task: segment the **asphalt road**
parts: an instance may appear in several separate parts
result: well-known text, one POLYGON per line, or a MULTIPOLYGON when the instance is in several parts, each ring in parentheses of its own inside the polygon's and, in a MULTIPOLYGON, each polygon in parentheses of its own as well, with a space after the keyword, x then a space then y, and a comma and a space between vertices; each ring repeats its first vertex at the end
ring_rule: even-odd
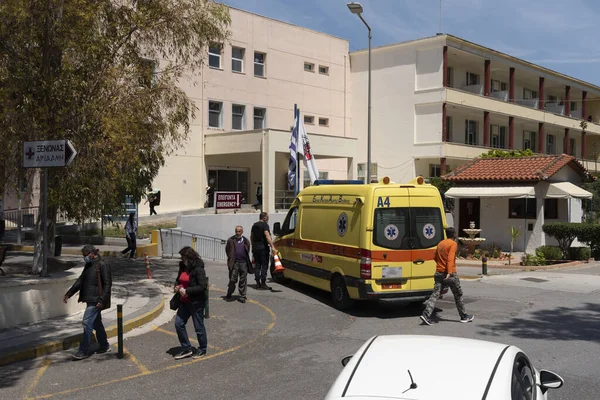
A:
MULTIPOLYGON (((566 382, 562 389, 551 392, 550 399, 596 399, 600 390, 598 371, 600 364, 600 265, 575 267, 565 271, 521 272, 487 278, 480 281, 463 281, 467 311, 476 315, 474 323, 460 324, 451 294, 438 303, 441 319, 433 326, 420 325, 420 309, 392 304, 360 304, 348 314, 338 311, 331 306, 328 294, 299 284, 284 286, 273 284, 271 292, 248 289, 249 303, 227 302, 222 298, 227 281, 226 266, 208 261, 207 270, 212 285, 210 307, 211 318, 207 320, 209 356, 204 359, 175 361, 172 357, 178 345, 173 326, 173 311, 167 310, 151 325, 132 332, 125 340, 126 359, 116 359, 116 344, 112 353, 94 356, 79 362, 70 361, 70 352, 57 353, 46 358, 0 368, 0 399, 32 398, 79 399, 98 397, 106 399, 136 398, 151 399, 179 398, 228 399, 322 399, 342 368, 340 361, 343 356, 354 353, 370 336, 384 334, 418 334, 457 336, 489 340, 517 345, 527 353, 536 367, 550 369, 562 375, 566 382)), ((118 260, 113 266, 115 280, 135 281, 145 276, 143 262, 129 263, 118 260)), ((173 260, 153 260, 152 270, 155 280, 169 284, 174 279, 177 267, 173 260)), ((456 375, 457 384, 468 384, 469 371, 453 371, 451 360, 446 360, 438 367, 456 375)), ((194 337, 190 320, 187 331, 194 337)))

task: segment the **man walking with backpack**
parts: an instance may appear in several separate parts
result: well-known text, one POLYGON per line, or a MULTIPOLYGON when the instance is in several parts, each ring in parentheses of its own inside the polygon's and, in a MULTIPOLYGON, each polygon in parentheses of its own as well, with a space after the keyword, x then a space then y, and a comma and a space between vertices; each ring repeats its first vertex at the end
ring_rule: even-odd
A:
POLYGON ((96 338, 101 348, 95 352, 99 354, 105 353, 110 351, 110 346, 107 340, 107 336, 102 322, 101 311, 110 307, 112 279, 110 267, 103 262, 96 248, 92 245, 87 244, 81 250, 85 263, 84 270, 78 279, 63 297, 63 302, 67 303, 68 299, 79 291, 79 302, 83 302, 87 304, 83 318, 83 336, 77 353, 72 356, 74 361, 81 360, 89 357, 91 354, 89 349, 92 335, 92 330, 96 330, 96 338))

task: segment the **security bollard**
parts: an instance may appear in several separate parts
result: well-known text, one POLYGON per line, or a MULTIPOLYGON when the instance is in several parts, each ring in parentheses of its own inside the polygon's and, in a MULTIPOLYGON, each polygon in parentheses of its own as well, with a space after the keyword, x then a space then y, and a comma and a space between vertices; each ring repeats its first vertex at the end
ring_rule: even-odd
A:
POLYGON ((205 307, 204 316, 206 319, 210 318, 209 305, 209 279, 207 276, 207 287, 205 291, 205 307))
POLYGON ((117 317, 118 339, 118 358, 121 359, 123 358, 123 308, 122 304, 118 304, 117 307, 117 317))
POLYGON ((482 275, 487 275, 487 258, 488 257, 484 256, 482 258, 482 275))

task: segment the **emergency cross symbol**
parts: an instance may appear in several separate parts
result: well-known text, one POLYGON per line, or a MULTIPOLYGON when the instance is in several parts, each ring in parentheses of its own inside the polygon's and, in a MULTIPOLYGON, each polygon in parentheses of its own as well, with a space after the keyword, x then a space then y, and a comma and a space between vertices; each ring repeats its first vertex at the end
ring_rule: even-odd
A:
POLYGON ((340 237, 342 237, 346 234, 348 226, 348 217, 346 213, 341 213, 338 218, 337 223, 337 232, 340 237))
POLYGON ((435 235, 435 227, 430 223, 426 224, 425 224, 423 228, 423 233, 424 237, 428 239, 432 239, 435 235))
POLYGON ((384 232, 385 236, 387 240, 392 241, 398 238, 399 234, 399 230, 396 225, 390 224, 385 227, 384 232))

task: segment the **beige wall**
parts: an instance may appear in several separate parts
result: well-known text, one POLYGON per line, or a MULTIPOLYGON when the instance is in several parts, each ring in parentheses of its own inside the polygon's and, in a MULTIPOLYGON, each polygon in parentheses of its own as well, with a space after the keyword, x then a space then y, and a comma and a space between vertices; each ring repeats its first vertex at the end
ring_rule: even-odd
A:
MULTIPOLYGON (((167 159, 167 164, 160 172, 154 185, 162 191, 161 208, 163 212, 203 207, 205 199, 205 188, 207 184, 207 167, 212 164, 204 160, 204 136, 232 131, 232 105, 245 105, 244 130, 253 130, 253 108, 258 107, 267 109, 265 128, 287 130, 293 125, 293 114, 294 104, 298 105, 303 115, 313 116, 315 124, 305 126, 309 133, 347 137, 352 137, 350 112, 351 106, 350 64, 348 55, 349 41, 233 8, 230 11, 232 19, 230 40, 224 44, 221 56, 221 68, 211 68, 206 64, 199 76, 187 76, 180 85, 194 101, 198 107, 189 140, 185 147, 167 159), (208 128, 208 113, 209 101, 222 102, 222 128, 208 128), (244 48, 243 73, 232 71, 232 46, 244 48), (254 51, 265 53, 265 77, 254 77, 254 51), (316 72, 304 71, 304 62, 314 63, 316 72), (328 126, 319 126, 319 117, 328 118, 328 126), (329 67, 328 74, 319 74, 319 66, 329 67)), ((322 160, 316 159, 319 170, 328 171, 331 178, 346 178, 346 159, 322 160)), ((254 183, 262 180, 260 159, 245 162, 251 170, 250 193, 255 193, 256 187, 254 183)), ((240 165, 240 154, 219 159, 219 165, 240 165)), ((276 182, 287 172, 287 161, 277 161, 276 182)), ((224 140, 236 140, 228 136, 224 140)))

